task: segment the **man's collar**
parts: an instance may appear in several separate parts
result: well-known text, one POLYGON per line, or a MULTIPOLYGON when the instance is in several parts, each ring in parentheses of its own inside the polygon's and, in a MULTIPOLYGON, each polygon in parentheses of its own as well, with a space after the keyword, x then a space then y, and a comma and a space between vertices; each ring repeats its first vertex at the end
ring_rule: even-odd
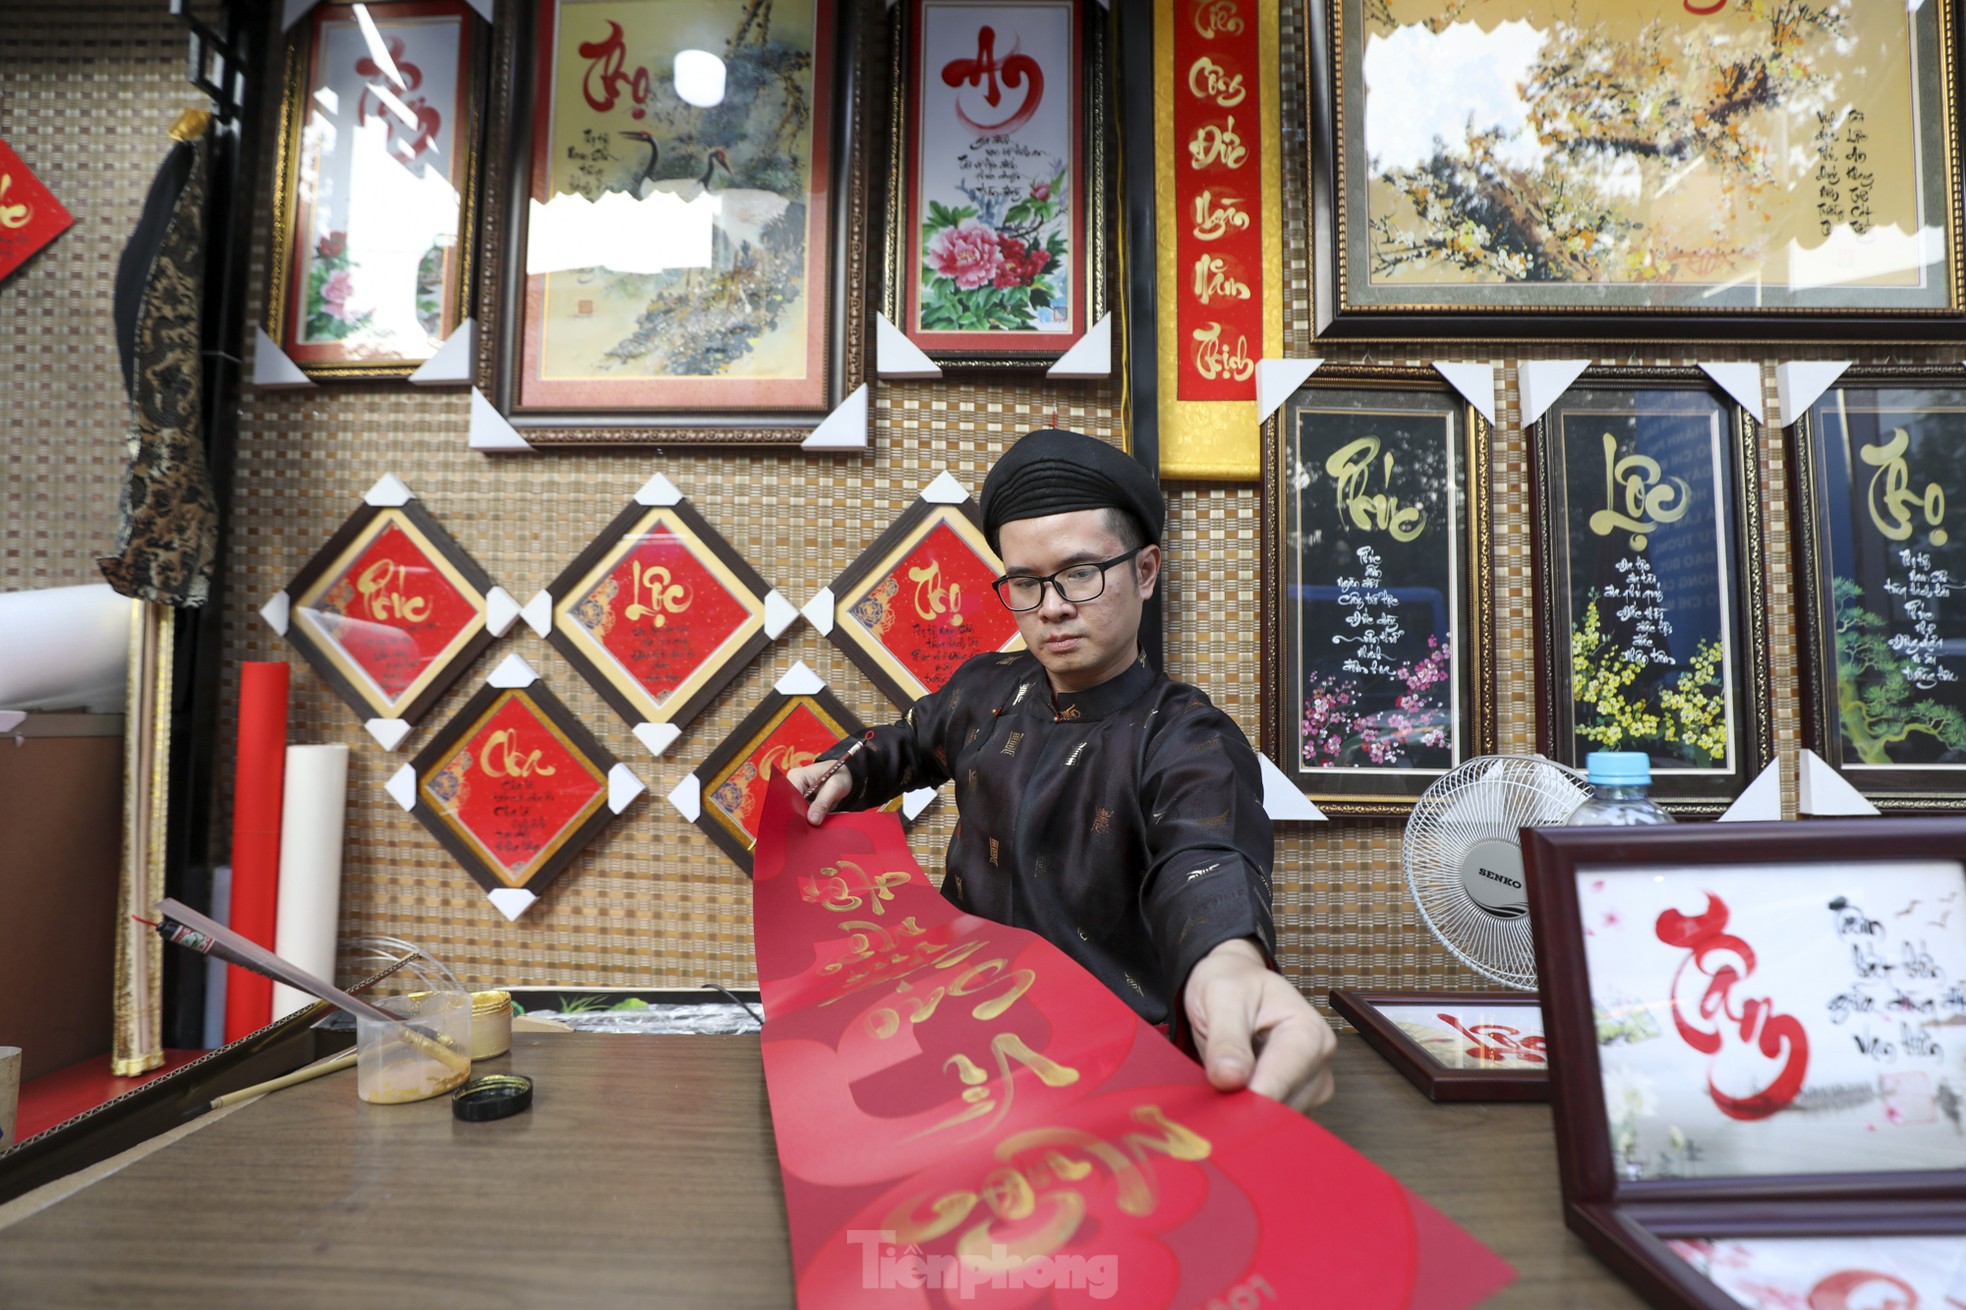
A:
POLYGON ((1050 693, 1056 721, 1087 721, 1105 718, 1123 709, 1144 694, 1159 677, 1141 651, 1127 668, 1106 681, 1084 691, 1050 693))

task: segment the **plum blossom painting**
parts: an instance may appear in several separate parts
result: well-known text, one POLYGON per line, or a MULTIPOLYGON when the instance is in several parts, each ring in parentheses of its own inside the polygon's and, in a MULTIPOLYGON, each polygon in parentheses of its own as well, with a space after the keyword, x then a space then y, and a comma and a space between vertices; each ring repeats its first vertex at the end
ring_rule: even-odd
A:
POLYGON ((854 229, 866 206, 865 152, 849 144, 863 84, 854 74, 863 0, 540 0, 530 21, 500 28, 499 68, 511 72, 491 138, 487 255, 506 277, 480 294, 480 326, 499 347, 479 355, 480 389, 529 445, 659 443, 798 444, 864 382, 866 243, 854 229))
POLYGON ((1265 613, 1274 626, 1264 648, 1280 650, 1270 721, 1281 767, 1325 811, 1398 812, 1452 766, 1480 752, 1488 720, 1487 584, 1473 534, 1485 530, 1488 430, 1484 421, 1452 392, 1419 371, 1328 368, 1283 404, 1267 454, 1265 500, 1271 518, 1265 613))
POLYGON ((433 354, 462 320, 469 277, 469 245, 464 233, 476 182, 478 36, 473 12, 460 0, 423 0, 365 5, 330 0, 315 7, 300 25, 291 48, 276 192, 280 198, 269 309, 269 334, 310 377, 405 377, 433 354))
POLYGON ((1957 6, 1811 0, 1338 0, 1322 41, 1336 101, 1324 108, 1328 193, 1333 197, 1335 321, 1358 315, 1380 323, 1445 309, 1487 329, 1502 315, 1555 311, 1617 331, 1615 310, 1640 315, 1901 319, 1908 334, 1962 316, 1960 200, 1950 144, 1957 6))
POLYGON ((897 61, 906 57, 905 130, 897 134, 894 184, 902 207, 891 211, 889 305, 896 322, 937 362, 1045 363, 1071 346, 1087 329, 1093 261, 1089 245, 1100 223, 1102 171, 1088 164, 1087 122, 1087 29, 1082 0, 910 0, 897 28, 897 61))

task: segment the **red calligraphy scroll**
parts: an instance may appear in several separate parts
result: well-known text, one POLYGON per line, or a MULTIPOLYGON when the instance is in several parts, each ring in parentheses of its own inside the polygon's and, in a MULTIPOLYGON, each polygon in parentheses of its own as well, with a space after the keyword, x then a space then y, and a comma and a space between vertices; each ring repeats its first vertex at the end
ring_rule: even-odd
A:
POLYGON ((1178 399, 1185 400, 1254 400, 1256 366, 1263 344, 1263 259, 1261 57, 1256 5, 1249 0, 1171 0, 1176 5, 1173 50, 1177 284, 1161 293, 1177 296, 1178 399))
POLYGON ((1033 934, 962 914, 936 893, 910 855, 897 820, 885 814, 838 815, 814 830, 797 793, 781 774, 771 781, 753 859, 756 964, 767 1014, 762 1050, 786 1195, 799 1305, 806 1310, 872 1307, 1207 1306, 1467 1307, 1511 1279, 1509 1267, 1382 1171, 1307 1119, 1253 1093, 1216 1093, 1199 1069, 1058 949, 1033 934))

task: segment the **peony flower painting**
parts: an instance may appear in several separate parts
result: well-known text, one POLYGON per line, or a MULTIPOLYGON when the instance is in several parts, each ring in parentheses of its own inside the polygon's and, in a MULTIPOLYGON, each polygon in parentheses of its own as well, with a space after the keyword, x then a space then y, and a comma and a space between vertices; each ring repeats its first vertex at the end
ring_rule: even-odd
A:
POLYGON ((1083 95, 1079 69, 1081 16, 1072 0, 987 8, 946 0, 918 0, 912 41, 915 78, 910 105, 907 248, 895 252, 911 271, 904 300, 892 310, 918 344, 929 350, 1061 353, 1085 329, 1084 166, 1079 156, 1083 95))

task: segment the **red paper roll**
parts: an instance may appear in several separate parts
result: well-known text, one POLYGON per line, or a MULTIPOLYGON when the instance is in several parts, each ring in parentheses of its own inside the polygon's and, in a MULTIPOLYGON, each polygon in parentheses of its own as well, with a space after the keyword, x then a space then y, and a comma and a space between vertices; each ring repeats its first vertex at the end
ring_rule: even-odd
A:
MULTIPOLYGON (((270 951, 275 943, 290 667, 286 663, 250 662, 242 664, 235 769, 230 927, 270 951)), ((233 965, 227 975, 225 1038, 228 1043, 271 1022, 272 981, 233 965)))

